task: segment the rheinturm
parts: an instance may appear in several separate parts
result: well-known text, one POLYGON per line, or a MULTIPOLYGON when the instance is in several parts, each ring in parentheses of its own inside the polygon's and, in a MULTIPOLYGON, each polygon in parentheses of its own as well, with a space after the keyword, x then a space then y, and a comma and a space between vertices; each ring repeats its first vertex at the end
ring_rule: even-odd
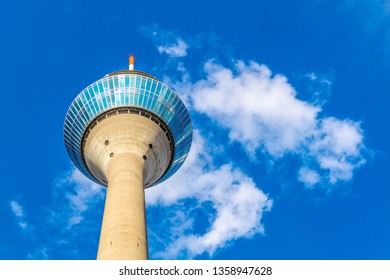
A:
MULTIPOLYGON (((148 259, 148 252, 144 189, 161 183, 177 171, 183 163, 190 149, 192 138, 192 126, 189 114, 184 104, 172 90, 149 74, 134 70, 134 56, 129 57, 129 69, 111 73, 93 83, 80 92, 71 104, 66 115, 64 125, 64 138, 67 151, 73 162, 82 173, 93 181, 107 187, 107 191, 100 237, 97 259, 148 259)), ((171 186, 179 188, 183 186, 171 186)))

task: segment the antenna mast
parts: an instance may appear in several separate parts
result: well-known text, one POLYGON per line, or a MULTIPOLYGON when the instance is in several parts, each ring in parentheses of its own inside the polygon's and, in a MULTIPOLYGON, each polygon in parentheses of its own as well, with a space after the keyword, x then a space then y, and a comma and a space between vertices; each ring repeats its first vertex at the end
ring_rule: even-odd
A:
POLYGON ((134 55, 130 55, 129 58, 129 70, 134 70, 134 63, 135 57, 134 55))

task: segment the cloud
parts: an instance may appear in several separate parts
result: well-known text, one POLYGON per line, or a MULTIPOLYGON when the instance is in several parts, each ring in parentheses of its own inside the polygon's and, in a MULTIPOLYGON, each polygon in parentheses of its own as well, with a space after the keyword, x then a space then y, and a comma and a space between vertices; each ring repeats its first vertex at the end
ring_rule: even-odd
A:
POLYGON ((167 182, 146 191, 148 210, 153 211, 153 206, 164 211, 164 217, 158 217, 158 221, 165 220, 155 225, 156 221, 149 221, 153 232, 151 236, 162 236, 159 231, 169 231, 161 241, 162 246, 160 251, 154 253, 155 257, 170 258, 192 258, 207 253, 210 257, 219 249, 223 248, 235 240, 242 237, 249 238, 255 235, 264 233, 264 228, 261 221, 264 212, 271 210, 272 200, 257 187, 253 180, 231 164, 227 163, 220 166, 215 166, 207 144, 199 131, 194 131, 194 138, 193 145, 188 158, 180 170, 167 182), (193 228, 199 218, 210 224, 198 232, 193 228))
POLYGON ((325 75, 313 72, 308 73, 304 76, 309 82, 302 84, 306 84, 307 88, 303 90, 311 95, 308 101, 312 104, 316 106, 321 107, 325 105, 329 98, 331 94, 331 88, 333 79, 331 75, 325 75))
POLYGON ((183 57, 187 55, 187 50, 188 46, 183 40, 179 39, 177 39, 177 40, 174 44, 170 45, 164 45, 158 46, 158 50, 160 53, 164 53, 171 57, 183 57))
POLYGON ((25 215, 22 207, 17 201, 13 200, 9 203, 12 212, 17 219, 19 227, 24 230, 25 229, 26 229, 28 225, 25 219, 25 215))
POLYGON ((42 213, 35 218, 35 229, 31 234, 34 246, 26 256, 30 259, 49 259, 54 257, 57 259, 94 259, 97 246, 101 222, 101 214, 103 210, 104 188, 94 183, 83 175, 74 167, 58 175, 53 183, 51 193, 50 202, 49 206, 44 208, 42 213))
POLYGON ((56 189, 55 192, 55 196, 65 196, 65 207, 63 211, 61 211, 62 219, 67 220, 67 228, 69 228, 80 223, 84 218, 83 214, 92 206, 103 200, 104 196, 103 187, 93 182, 87 178, 76 168, 73 168, 58 179, 55 184, 56 189))
POLYGON ((21 206, 19 203, 13 200, 10 202, 10 206, 12 211, 15 216, 20 218, 24 216, 22 207, 21 206))
MULTIPOLYGON (((206 115, 213 120, 220 126, 228 130, 230 140, 241 143, 252 160, 260 153, 269 156, 272 160, 277 160, 289 155, 293 155, 301 161, 303 165, 299 172, 298 179, 309 187, 319 183, 334 184, 340 181, 347 181, 352 178, 354 170, 365 163, 364 155, 365 149, 360 123, 349 120, 341 120, 334 117, 320 118, 321 107, 297 98, 297 93, 285 76, 277 74, 273 75, 268 67, 254 62, 246 63, 238 60, 231 69, 209 60, 204 66, 206 77, 200 80, 185 85, 193 110, 206 115)), ((321 79, 320 82, 329 87, 330 81, 321 79)), ((319 80, 318 76, 313 73, 309 78, 313 80, 319 80)))
POLYGON ((152 40, 160 54, 167 54, 171 58, 178 58, 185 57, 187 54, 188 44, 184 40, 177 36, 174 32, 165 30, 161 28, 156 24, 153 24, 140 27, 140 31, 148 38, 152 40))
POLYGON ((252 156, 257 149, 261 148, 274 157, 282 157, 285 153, 296 150, 303 141, 314 130, 316 123, 315 117, 320 109, 296 98, 296 93, 294 89, 287 81, 286 76, 272 74, 268 67, 253 62, 248 65, 239 60, 235 65, 235 73, 229 69, 217 64, 209 60, 205 65, 206 79, 196 82, 191 93, 194 108, 198 111, 207 115, 218 122, 218 124, 229 129, 229 138, 233 141, 239 141, 252 156))
POLYGON ((320 181, 320 177, 318 173, 313 170, 308 168, 309 167, 303 167, 299 169, 298 177, 299 181, 300 181, 306 185, 306 186, 311 187, 316 184, 320 181))
POLYGON ((351 179, 353 175, 353 170, 366 162, 362 154, 365 148, 363 142, 363 137, 361 128, 359 123, 349 120, 339 120, 333 117, 329 117, 319 121, 318 128, 313 133, 314 138, 309 142, 309 152, 318 164, 320 168, 329 172, 329 182, 333 184, 340 180, 342 181, 346 181, 351 179))

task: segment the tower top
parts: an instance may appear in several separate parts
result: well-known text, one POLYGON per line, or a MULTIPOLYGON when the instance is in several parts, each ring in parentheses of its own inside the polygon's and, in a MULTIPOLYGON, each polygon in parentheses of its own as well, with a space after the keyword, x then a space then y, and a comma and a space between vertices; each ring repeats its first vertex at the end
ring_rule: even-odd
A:
MULTIPOLYGON (((121 70, 109 74, 93 83, 80 92, 71 104, 67 113, 64 124, 64 139, 69 156, 81 172, 93 181, 102 185, 107 185, 107 178, 91 171, 85 159, 84 152, 85 144, 91 130, 98 124, 115 115, 137 115, 159 126, 166 135, 169 143, 170 161, 168 166, 160 178, 152 178, 145 181, 145 187, 150 187, 164 181, 178 170, 186 158, 190 149, 192 140, 192 126, 189 114, 184 104, 176 94, 167 86, 151 75, 137 70, 121 70)), ((147 148, 145 154, 146 158, 145 163, 149 168, 153 169, 149 162, 152 162, 153 155, 157 150, 157 144, 150 142, 154 148, 147 148)))
POLYGON ((135 57, 132 53, 130 56, 129 54, 129 70, 134 70, 134 65, 135 57))

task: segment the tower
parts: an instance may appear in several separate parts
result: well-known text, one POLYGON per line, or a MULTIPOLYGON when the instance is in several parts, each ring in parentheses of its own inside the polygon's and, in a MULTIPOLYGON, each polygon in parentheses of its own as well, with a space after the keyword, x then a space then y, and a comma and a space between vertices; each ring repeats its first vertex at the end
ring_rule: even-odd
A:
POLYGON ((93 83, 80 92, 71 104, 66 115, 64 125, 64 138, 67 151, 74 164, 82 173, 93 181, 107 187, 107 191, 97 258, 102 259, 148 259, 144 190, 164 181, 177 171, 184 161, 190 149, 192 138, 192 127, 189 114, 184 104, 172 90, 151 75, 134 69, 134 56, 129 57, 129 69, 111 73, 93 83))

